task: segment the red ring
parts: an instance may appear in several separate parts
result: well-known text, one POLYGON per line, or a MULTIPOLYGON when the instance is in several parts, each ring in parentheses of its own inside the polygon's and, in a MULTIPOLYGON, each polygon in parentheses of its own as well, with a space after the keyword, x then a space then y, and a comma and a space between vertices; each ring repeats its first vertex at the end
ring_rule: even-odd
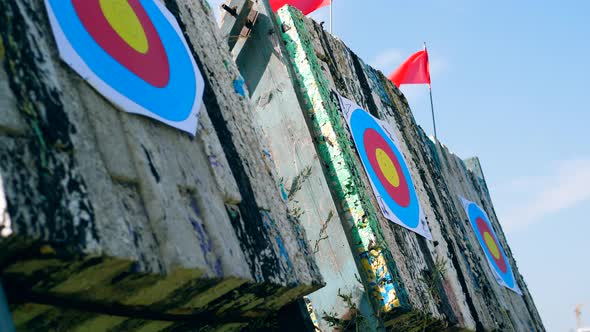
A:
POLYGON ((502 255, 501 248, 494 234, 491 230, 488 225, 481 217, 477 217, 476 220, 477 228, 483 242, 483 244, 488 250, 488 251, 498 267, 503 273, 507 273, 507 265, 504 256, 502 255), (485 241, 484 234, 487 232, 492 236, 500 254, 500 258, 496 259, 491 253, 490 249, 485 241))
POLYGON ((129 4, 137 16, 145 32, 149 47, 145 54, 138 52, 134 49, 111 27, 100 6, 99 0, 72 0, 74 8, 80 20, 87 31, 100 46, 119 63, 148 83, 156 87, 166 87, 170 78, 170 71, 168 59, 166 52, 158 33, 147 13, 138 0, 129 0, 129 4))
POLYGON ((407 182, 400 163, 398 159, 385 139, 375 130, 369 127, 364 133, 363 138, 363 142, 367 156, 373 170, 386 191, 395 202, 402 207, 408 207, 410 203, 410 194, 407 182), (394 187, 387 179, 379 166, 376 155, 376 150, 379 148, 385 152, 394 164, 400 180, 400 183, 398 187, 394 187))

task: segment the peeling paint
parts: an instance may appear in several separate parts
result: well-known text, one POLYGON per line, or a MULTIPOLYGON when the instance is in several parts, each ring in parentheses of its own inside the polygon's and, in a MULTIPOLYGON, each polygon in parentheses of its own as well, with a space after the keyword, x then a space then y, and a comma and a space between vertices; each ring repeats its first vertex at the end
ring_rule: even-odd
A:
POLYGON ((352 232, 353 250, 357 252, 363 261, 363 279, 367 280, 367 288, 374 296, 370 297, 378 313, 387 313, 402 305, 391 283, 392 277, 389 271, 390 267, 381 263, 386 262, 381 248, 371 245, 377 236, 373 232, 375 210, 371 205, 367 205, 364 197, 367 193, 362 190, 357 176, 359 166, 352 162, 350 147, 343 130, 342 121, 339 117, 337 108, 333 100, 327 83, 321 75, 321 70, 309 41, 309 37, 302 21, 301 13, 290 7, 285 7, 278 11, 279 24, 289 26, 289 30, 282 33, 289 54, 295 63, 296 79, 304 89, 304 94, 308 101, 310 109, 304 111, 314 114, 312 121, 323 143, 319 144, 318 149, 323 160, 328 163, 328 173, 333 177, 330 181, 342 201, 343 207, 350 217, 353 225, 352 232))

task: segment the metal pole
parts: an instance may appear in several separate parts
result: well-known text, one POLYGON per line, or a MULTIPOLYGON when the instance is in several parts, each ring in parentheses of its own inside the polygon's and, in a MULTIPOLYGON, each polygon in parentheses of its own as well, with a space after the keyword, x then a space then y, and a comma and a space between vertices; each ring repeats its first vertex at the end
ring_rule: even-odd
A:
MULTIPOLYGON (((437 136, 435 119, 433 103, 433 99, 432 94, 431 84, 429 83, 428 85, 430 98, 431 110, 433 126, 433 129, 435 141, 437 141, 437 136)), ((424 50, 427 51, 427 47, 425 41, 424 44, 424 50)), ((429 66, 429 59, 427 59, 427 65, 429 66)), ((430 75, 429 71, 429 67, 428 69, 428 75, 430 75)))
POLYGON ((433 128, 435 141, 437 141, 437 136, 435 120, 434 110, 433 105, 433 101, 431 85, 429 83, 429 89, 430 99, 432 118, 433 124, 433 128))

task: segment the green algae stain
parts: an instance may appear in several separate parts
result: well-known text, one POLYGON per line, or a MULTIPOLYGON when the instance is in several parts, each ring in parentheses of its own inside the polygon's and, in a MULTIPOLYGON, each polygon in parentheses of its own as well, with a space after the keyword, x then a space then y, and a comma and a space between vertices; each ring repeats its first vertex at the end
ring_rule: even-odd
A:
POLYGON ((359 165, 355 162, 339 110, 331 96, 331 90, 328 82, 323 75, 308 32, 305 27, 301 13, 290 8, 286 7, 278 11, 278 20, 284 31, 282 36, 286 44, 286 48, 294 63, 294 69, 301 92, 309 108, 307 112, 313 114, 312 121, 317 138, 318 150, 327 167, 331 177, 327 180, 336 191, 344 212, 352 221, 351 233, 354 245, 352 249, 359 256, 360 264, 359 269, 362 273, 365 286, 378 313, 387 314, 402 306, 397 290, 401 285, 394 282, 395 273, 390 273, 390 265, 395 265, 385 246, 375 245, 375 241, 384 243, 374 208, 370 204, 361 179, 354 174, 359 174, 359 165))

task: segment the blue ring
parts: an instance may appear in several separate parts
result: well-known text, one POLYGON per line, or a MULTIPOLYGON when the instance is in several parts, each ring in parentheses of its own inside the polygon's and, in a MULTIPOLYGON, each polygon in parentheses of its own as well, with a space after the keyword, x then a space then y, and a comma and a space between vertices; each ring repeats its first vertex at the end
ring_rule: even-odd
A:
POLYGON ((490 222, 486 215, 476 203, 470 202, 467 209, 469 218, 472 226, 476 231, 476 235, 488 259, 491 263, 496 271, 500 276, 509 288, 514 288, 516 283, 509 261, 490 222), (478 217, 482 218, 486 222, 496 241, 501 254, 501 258, 505 260, 507 268, 506 273, 503 273, 496 263, 483 238, 481 235, 478 227, 476 221, 478 217))
POLYGON ((170 69, 170 78, 168 83, 165 87, 157 88, 144 81, 118 62, 99 45, 86 30, 79 18, 71 1, 57 0, 49 0, 55 16, 65 36, 75 51, 95 75, 125 97, 166 120, 177 122, 185 120, 191 113, 195 101, 197 84, 191 57, 179 35, 155 3, 151 0, 140 0, 141 3, 159 35, 168 57, 170 69))
POLYGON ((363 163, 368 171, 368 175, 379 193, 382 197, 384 202, 403 224, 412 229, 416 228, 420 223, 420 217, 419 206, 415 190, 409 170, 401 153, 382 128, 380 124, 370 115, 362 109, 357 109, 352 112, 350 120, 351 133, 356 143, 357 149, 363 163), (400 206, 389 194, 381 183, 367 156, 367 152, 364 145, 364 133, 369 128, 378 132, 385 140, 395 155, 399 162, 409 190, 410 204, 406 207, 400 206))

